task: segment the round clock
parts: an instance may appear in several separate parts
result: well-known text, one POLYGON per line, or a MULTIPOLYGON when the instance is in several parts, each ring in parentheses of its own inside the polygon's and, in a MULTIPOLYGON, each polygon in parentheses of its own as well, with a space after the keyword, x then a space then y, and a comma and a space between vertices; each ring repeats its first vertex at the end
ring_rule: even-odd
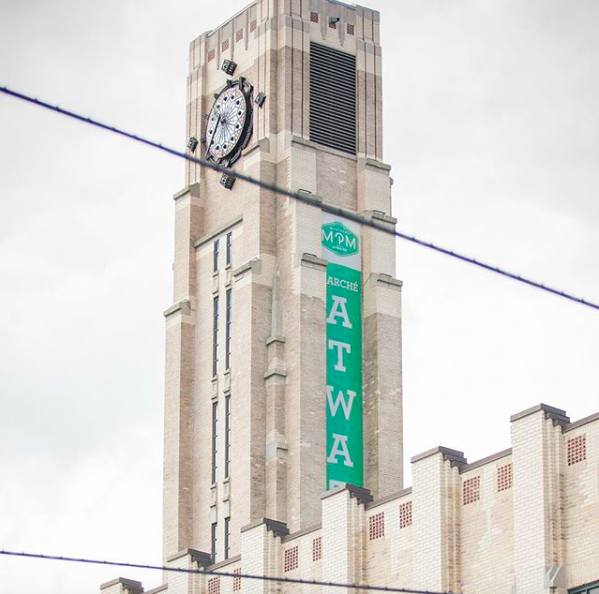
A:
POLYGON ((207 119, 205 137, 207 159, 230 167, 239 157, 242 151, 247 145, 252 134, 252 100, 253 88, 245 79, 240 77, 237 81, 229 81, 224 89, 215 97, 215 101, 207 119))

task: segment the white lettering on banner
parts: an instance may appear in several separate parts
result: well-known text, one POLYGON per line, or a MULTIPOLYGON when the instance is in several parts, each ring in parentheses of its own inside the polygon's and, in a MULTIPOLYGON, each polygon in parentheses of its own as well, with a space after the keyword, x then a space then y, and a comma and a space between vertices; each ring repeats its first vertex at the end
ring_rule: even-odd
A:
POLYGON ((345 482, 337 480, 331 480, 333 479, 329 480, 329 489, 334 489, 339 487, 343 487, 347 484, 345 482))
POLYGON ((335 401, 333 398, 333 386, 327 386, 327 399, 332 416, 336 416, 340 403, 343 410, 346 420, 349 420, 356 392, 347 389, 347 394, 349 397, 349 404, 346 400, 342 390, 339 390, 335 401))
POLYGON ((359 292, 359 286, 357 282, 353 282, 343 279, 331 276, 327 280, 327 284, 332 286, 339 287, 354 292, 359 292))
POLYGON ((351 344, 329 339, 328 344, 328 349, 337 348, 337 362, 334 367, 335 370, 340 371, 346 371, 346 368, 343 363, 343 351, 346 351, 348 354, 351 353, 351 344))
POLYGON ((354 466, 349 453, 347 445, 348 436, 333 433, 332 436, 334 440, 330 455, 327 458, 327 462, 334 464, 338 464, 337 456, 341 456, 345 458, 344 465, 350 467, 354 466))
POLYGON ((342 325, 346 328, 352 329, 353 327, 350 321, 346 306, 347 299, 336 295, 332 295, 333 303, 330 314, 327 318, 327 323, 332 324, 336 324, 337 322, 336 317, 340 317, 342 320, 342 325))

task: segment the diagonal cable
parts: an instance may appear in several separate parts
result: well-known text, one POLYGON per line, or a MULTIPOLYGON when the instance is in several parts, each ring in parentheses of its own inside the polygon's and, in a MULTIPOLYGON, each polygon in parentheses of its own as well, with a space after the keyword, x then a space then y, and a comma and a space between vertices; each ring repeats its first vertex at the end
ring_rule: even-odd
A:
POLYGON ((181 568, 143 564, 61 556, 1 550, 0 555, 36 559, 113 566, 181 573, 206 575, 212 577, 229 577, 239 579, 255 580, 306 585, 363 590, 378 591, 406 594, 452 594, 448 592, 438 592, 423 590, 389 587, 366 584, 352 584, 336 582, 330 582, 319 580, 307 580, 303 579, 238 573, 219 571, 211 571, 207 569, 197 569, 181 568))
POLYGON ((322 211, 348 219, 418 245, 435 251, 494 273, 585 306, 599 310, 599 304, 595 303, 561 290, 483 262, 475 258, 461 254, 449 249, 390 228, 384 224, 363 217, 351 211, 326 204, 306 194, 293 192, 233 170, 204 159, 192 156, 143 137, 88 117, 76 113, 33 97, 2 86, 0 92, 41 107, 155 148, 172 155, 273 192, 321 209, 322 211))

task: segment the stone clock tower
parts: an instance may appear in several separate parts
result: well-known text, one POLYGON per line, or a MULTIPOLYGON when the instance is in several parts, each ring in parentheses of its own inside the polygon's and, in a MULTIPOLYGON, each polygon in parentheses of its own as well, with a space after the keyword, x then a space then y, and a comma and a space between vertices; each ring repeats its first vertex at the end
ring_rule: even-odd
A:
MULTIPOLYGON (((395 279, 395 253, 393 237, 238 180, 188 164, 184 189, 175 195, 174 304, 166 312, 165 456, 164 461, 164 560, 186 550, 203 551, 218 563, 239 554, 241 529, 265 517, 293 532, 319 524, 323 492, 347 482, 370 490, 377 499, 402 489, 401 322, 400 303, 401 283, 395 279)), ((225 23, 193 40, 190 48, 186 119, 191 151, 257 178, 392 227, 389 168, 382 156, 382 83, 378 12, 327 0, 257 0, 225 23)))

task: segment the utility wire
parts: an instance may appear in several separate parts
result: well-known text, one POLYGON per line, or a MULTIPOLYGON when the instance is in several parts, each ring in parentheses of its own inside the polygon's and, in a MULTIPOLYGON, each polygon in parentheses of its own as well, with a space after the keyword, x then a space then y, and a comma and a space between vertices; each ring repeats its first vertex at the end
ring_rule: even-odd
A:
POLYGON ((530 286, 588 307, 599 310, 599 304, 587 300, 519 275, 440 246, 428 241, 400 232, 385 225, 361 216, 353 212, 326 204, 308 194, 292 192, 201 158, 195 157, 140 136, 76 113, 33 97, 2 86, 0 92, 91 125, 158 149, 172 155, 196 164, 241 180, 275 193, 321 209, 325 212, 346 218, 362 225, 370 227, 418 245, 530 286))
POLYGON ((206 569, 192 569, 150 565, 92 559, 70 557, 0 550, 0 555, 58 561, 75 562, 85 564, 92 564, 174 572, 205 575, 213 577, 226 577, 274 582, 291 583, 305 585, 377 591, 406 594, 451 594, 451 592, 438 592, 423 590, 379 586, 367 584, 353 584, 315 580, 308 580, 297 578, 290 578, 219 571, 210 571, 206 569))

